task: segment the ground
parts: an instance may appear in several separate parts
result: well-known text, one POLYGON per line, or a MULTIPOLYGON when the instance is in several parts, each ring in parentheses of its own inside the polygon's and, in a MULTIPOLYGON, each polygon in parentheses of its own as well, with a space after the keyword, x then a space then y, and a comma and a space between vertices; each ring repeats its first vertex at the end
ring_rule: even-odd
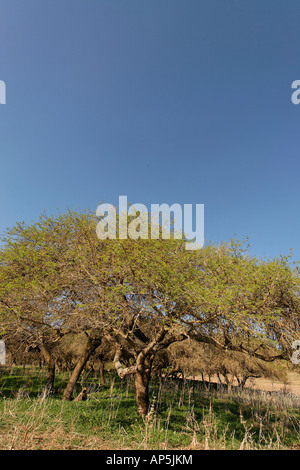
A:
MULTIPOLYGON (((61 395, 67 379, 67 374, 58 374, 55 384, 55 395, 51 398, 43 399, 41 393, 45 377, 44 370, 16 368, 10 372, 2 370, 0 377, 0 449, 97 449, 101 450, 134 449, 155 449, 160 450, 181 449, 300 449, 300 376, 294 373, 289 375, 289 385, 258 379, 246 389, 242 391, 235 387, 230 390, 215 383, 209 387, 198 381, 165 380, 159 381, 152 380, 150 391, 151 411, 147 419, 142 419, 137 412, 135 401, 133 381, 121 381, 114 372, 107 373, 105 386, 100 385, 98 377, 88 378, 88 400, 83 402, 62 402, 61 395)), ((81 387, 80 383, 76 394, 81 387)))

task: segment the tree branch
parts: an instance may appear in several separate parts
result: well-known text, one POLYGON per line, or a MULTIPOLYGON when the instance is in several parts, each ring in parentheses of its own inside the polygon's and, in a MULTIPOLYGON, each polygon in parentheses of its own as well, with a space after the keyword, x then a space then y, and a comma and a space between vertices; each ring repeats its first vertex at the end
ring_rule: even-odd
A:
POLYGON ((120 347, 117 347, 113 362, 116 370, 118 374, 118 376, 122 379, 126 376, 130 375, 135 373, 137 368, 136 366, 132 366, 125 368, 123 366, 120 361, 120 359, 122 355, 122 347, 118 346, 120 347))

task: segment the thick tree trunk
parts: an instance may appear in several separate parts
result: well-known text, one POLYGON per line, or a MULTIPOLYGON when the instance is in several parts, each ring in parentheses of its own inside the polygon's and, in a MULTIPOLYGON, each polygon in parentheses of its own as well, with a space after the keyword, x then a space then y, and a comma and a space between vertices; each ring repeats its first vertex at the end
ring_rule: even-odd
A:
POLYGON ((40 350, 46 363, 47 369, 47 374, 46 383, 43 394, 43 397, 47 397, 53 394, 54 387, 55 373, 55 362, 50 352, 45 345, 41 344, 39 347, 40 350))
POLYGON ((148 414, 150 402, 149 401, 149 384, 151 373, 151 369, 153 358, 146 357, 144 361, 137 369, 135 375, 136 405, 137 403, 138 412, 140 416, 144 417, 148 414))
MULTIPOLYGON (((159 350, 166 349, 172 343, 186 339, 186 336, 182 334, 179 336, 171 336, 165 340, 166 332, 165 328, 162 326, 153 340, 148 343, 137 355, 133 348, 133 350, 128 349, 127 352, 123 346, 107 333, 106 338, 110 341, 115 343, 116 347, 116 351, 114 359, 114 363, 117 373, 121 379, 129 375, 134 374, 135 379, 136 401, 139 414, 144 418, 149 413, 149 383, 151 375, 151 371, 153 360, 157 351, 159 350), (121 362, 122 354, 126 351, 128 356, 134 357, 136 361, 135 365, 124 367, 121 362)), ((146 338, 140 339, 143 341, 146 338)))
POLYGON ((68 383, 64 391, 62 399, 65 401, 70 401, 75 387, 78 380, 90 357, 96 349, 100 346, 101 342, 101 338, 97 338, 93 339, 89 339, 85 351, 79 359, 72 373, 68 383))

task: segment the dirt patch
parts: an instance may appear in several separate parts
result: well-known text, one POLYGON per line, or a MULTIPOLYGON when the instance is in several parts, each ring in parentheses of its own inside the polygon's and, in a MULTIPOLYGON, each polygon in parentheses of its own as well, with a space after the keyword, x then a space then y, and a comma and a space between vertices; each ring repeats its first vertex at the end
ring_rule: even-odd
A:
MULTIPOLYGON (((291 372, 287 374, 288 380, 286 384, 282 382, 278 381, 273 381, 269 379, 261 378, 253 379, 249 379, 244 388, 272 392, 278 392, 280 391, 293 394, 300 397, 300 376, 299 374, 291 372)), ((219 383, 218 377, 213 375, 210 379, 210 382, 215 383, 219 383)), ((198 376, 194 379, 197 380, 202 381, 202 377, 198 376)), ((233 381, 232 386, 238 386, 237 381, 233 381)))
POLYGON ((278 392, 279 391, 283 391, 295 395, 300 396, 300 375, 296 373, 288 373, 288 380, 287 385, 281 382, 277 382, 266 379, 261 378, 257 379, 253 379, 252 383, 249 383, 248 388, 265 391, 270 391, 270 392, 274 391, 278 392))

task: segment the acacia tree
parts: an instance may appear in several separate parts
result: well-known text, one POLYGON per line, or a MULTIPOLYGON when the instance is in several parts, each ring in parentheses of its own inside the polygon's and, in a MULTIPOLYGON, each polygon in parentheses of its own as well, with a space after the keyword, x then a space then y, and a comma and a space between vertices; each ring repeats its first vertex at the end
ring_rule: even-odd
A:
POLYGON ((101 336, 96 339, 95 331, 88 325, 84 324, 83 320, 78 321, 76 308, 78 302, 77 295, 72 287, 72 274, 76 240, 74 236, 78 223, 73 214, 68 213, 62 216, 54 217, 41 216, 37 223, 30 225, 20 223, 6 232, 0 254, 0 309, 1 321, 0 326, 2 335, 8 339, 21 337, 23 342, 27 343, 28 348, 39 351, 46 363, 48 372, 44 393, 45 397, 53 392, 55 373, 55 361, 53 355, 54 346, 63 336, 71 333, 84 331, 88 339, 87 351, 83 351, 83 357, 79 358, 80 365, 76 365, 74 375, 69 379, 72 385, 68 384, 68 393, 72 393, 76 381, 89 357, 97 346, 101 343, 101 336))
MULTIPOLYGON (((188 269, 183 243, 172 240, 150 242, 143 240, 127 240, 123 241, 99 240, 95 232, 95 218, 90 214, 77 214, 73 212, 55 218, 41 217, 39 222, 30 226, 19 224, 6 235, 5 246, 1 254, 1 288, 0 297, 2 317, 2 325, 15 331, 16 325, 30 334, 43 352, 46 337, 48 344, 70 332, 83 331, 89 338, 87 349, 77 363, 62 398, 69 400, 81 372, 91 355, 100 344, 103 336, 116 348, 114 361, 118 374, 122 377, 130 373, 135 374, 136 394, 139 413, 144 416, 149 407, 148 388, 153 359, 157 351, 168 347, 171 342, 185 339, 179 320, 173 316, 174 306, 179 297, 184 298, 185 291, 180 282, 184 269, 188 269), (120 361, 125 358, 133 364, 129 367, 123 367, 120 361)), ((44 358, 50 362, 49 354, 44 358)))
POLYGON ((0 254, 0 299, 1 331, 8 341, 12 341, 20 339, 27 344, 27 349, 38 350, 42 355, 47 365, 48 372, 44 395, 52 394, 55 374, 55 367, 50 346, 59 339, 59 328, 55 327, 55 323, 59 321, 53 303, 60 296, 61 286, 60 267, 57 262, 59 258, 59 247, 51 244, 47 233, 53 232, 53 224, 48 220, 40 220, 37 224, 30 226, 21 223, 7 232, 3 240, 5 244, 2 248, 0 254))
POLYGON ((88 336, 87 348, 78 362, 63 397, 68 400, 85 365, 104 337, 114 348, 114 362, 117 373, 122 378, 130 374, 134 374, 138 412, 144 417, 150 407, 148 390, 153 361, 157 353, 189 337, 203 343, 211 344, 218 348, 249 353, 256 357, 269 361, 279 358, 288 358, 291 342, 299 325, 299 274, 290 268, 287 259, 264 261, 248 256, 239 243, 222 244, 216 247, 210 245, 196 252, 186 251, 183 240, 146 240, 137 238, 124 240, 98 239, 95 231, 97 219, 93 214, 70 212, 56 218, 42 217, 39 223, 29 226, 19 225, 9 233, 1 255, 0 299, 1 311, 7 326, 15 324, 34 335, 40 340, 45 336, 52 341, 70 332, 81 332, 88 336), (279 351, 274 354, 267 350, 270 345, 279 351), (251 338, 260 339, 255 344, 251 338))
POLYGON ((78 284, 83 283, 90 294, 88 304, 83 307, 101 329, 104 335, 115 347, 114 365, 121 379, 130 374, 134 374, 138 412, 145 417, 149 406, 148 389, 153 361, 156 354, 171 344, 191 337, 200 342, 214 345, 216 348, 247 353, 266 362, 278 359, 289 359, 291 344, 299 324, 299 274, 289 266, 288 258, 266 261, 250 257, 239 242, 232 242, 215 247, 210 245, 198 252, 187 252, 181 240, 97 240, 94 235, 94 227, 89 222, 81 233, 80 254, 78 261, 78 284))
POLYGON ((73 276, 78 295, 82 300, 80 306, 81 314, 90 319, 95 326, 102 330, 103 335, 115 349, 114 364, 118 374, 121 378, 134 373, 138 411, 143 417, 147 414, 149 406, 148 388, 153 360, 157 352, 167 347, 174 342, 184 340, 187 336, 178 319, 173 316, 174 305, 179 297, 184 298, 188 291, 181 284, 180 279, 188 266, 183 243, 178 243, 174 240, 161 241, 135 240, 98 240, 95 236, 95 226, 89 222, 82 226, 73 276))
MULTIPOLYGON (((145 264, 134 267, 136 252, 121 244, 98 240, 95 233, 95 219, 89 214, 77 214, 73 212, 54 218, 42 216, 37 224, 29 225, 19 224, 6 234, 5 245, 1 253, 0 301, 2 318, 2 330, 6 329, 6 334, 16 334, 16 330, 22 330, 28 337, 28 342, 41 351, 48 365, 49 372, 46 389, 52 390, 54 377, 54 363, 50 347, 64 335, 81 331, 88 337, 86 349, 78 360, 68 384, 63 394, 63 399, 69 400, 78 379, 88 360, 100 344, 104 335, 117 348, 115 361, 118 373, 123 376, 129 372, 121 369, 119 361, 122 354, 137 359, 136 372, 137 398, 138 403, 145 400, 141 414, 145 414, 148 406, 148 385, 154 352, 159 342, 161 349, 179 338, 167 334, 169 328, 166 315, 159 312, 158 287, 154 285, 155 279, 151 281, 151 270, 145 271, 145 264), (157 319, 147 335, 138 329, 137 319, 139 317, 157 319), (152 284, 147 286, 141 277, 147 275, 152 284), (132 333, 137 343, 133 349, 133 340, 128 339, 132 333), (149 301, 150 292, 153 298, 149 301), (140 268, 134 275, 134 270, 140 268)), ((149 249, 142 246, 141 255, 149 257, 149 249)))

